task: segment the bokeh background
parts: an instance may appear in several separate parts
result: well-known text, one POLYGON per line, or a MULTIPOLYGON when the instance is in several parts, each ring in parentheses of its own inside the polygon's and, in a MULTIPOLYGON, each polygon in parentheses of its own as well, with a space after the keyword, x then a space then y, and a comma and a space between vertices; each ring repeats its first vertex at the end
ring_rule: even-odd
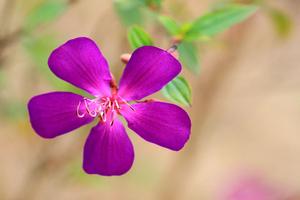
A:
MULTIPOLYGON (((246 200, 251 199, 231 197, 230 194, 243 191, 263 194, 266 198, 255 198, 259 200, 299 200, 300 188, 300 15, 300 0, 237 1, 241 3, 257 3, 263 6, 249 19, 225 32, 212 40, 199 44, 199 57, 201 61, 201 67, 199 75, 184 69, 183 73, 191 85, 193 97, 192 107, 184 107, 190 114, 193 124, 191 139, 181 152, 173 152, 146 142, 133 133, 129 131, 135 147, 136 156, 134 165, 130 172, 120 177, 107 177, 86 175, 81 168, 83 146, 91 125, 52 140, 46 140, 39 137, 34 133, 29 124, 26 105, 31 96, 41 93, 58 90, 76 90, 71 86, 64 83, 54 76, 47 67, 47 58, 53 48, 69 39, 79 36, 89 36, 95 40, 110 63, 110 67, 118 79, 125 65, 120 60, 121 53, 131 53, 126 34, 128 27, 122 12, 133 0, 108 1, 104 0, 62 0, 58 2, 38 0, 0 0, 0 200, 94 200, 99 199, 120 200, 154 199, 163 200, 246 200)), ((213 0, 164 0, 159 11, 180 21, 192 20, 212 8, 230 2, 213 0)), ((159 23, 152 19, 146 8, 136 8, 136 12, 128 11, 133 21, 137 20, 153 37, 157 46, 168 48, 171 40, 159 23), (140 21, 139 12, 146 12, 147 19, 140 21)), ((160 93, 155 96, 164 99, 160 93)))

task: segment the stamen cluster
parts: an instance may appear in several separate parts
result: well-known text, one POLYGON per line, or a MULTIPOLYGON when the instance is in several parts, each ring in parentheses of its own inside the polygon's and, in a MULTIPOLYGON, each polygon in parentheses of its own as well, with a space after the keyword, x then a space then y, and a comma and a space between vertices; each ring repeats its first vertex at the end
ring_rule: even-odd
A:
POLYGON ((99 117, 101 122, 106 122, 108 119, 112 124, 117 114, 120 114, 120 110, 123 105, 126 105, 133 109, 132 107, 127 101, 120 97, 116 95, 109 97, 104 97, 92 99, 84 98, 80 101, 79 102, 77 108, 77 115, 80 119, 86 116, 86 114, 90 115, 92 117, 99 117), (84 109, 82 109, 82 106, 84 106, 84 109))

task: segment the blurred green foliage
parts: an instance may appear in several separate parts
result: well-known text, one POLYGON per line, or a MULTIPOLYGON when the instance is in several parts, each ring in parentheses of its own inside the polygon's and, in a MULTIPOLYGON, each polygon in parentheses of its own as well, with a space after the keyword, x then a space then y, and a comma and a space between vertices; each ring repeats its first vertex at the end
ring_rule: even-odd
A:
POLYGON ((138 48, 142 46, 153 45, 153 42, 149 34, 145 32, 143 28, 137 25, 134 25, 128 29, 128 40, 132 49, 134 49, 138 48))
POLYGON ((252 4, 253 3, 260 6, 264 12, 270 19, 272 23, 274 26, 275 31, 278 33, 279 37, 283 38, 287 38, 290 34, 293 28, 293 22, 291 18, 288 14, 289 13, 285 12, 283 8, 279 8, 275 7, 269 1, 263 0, 252 0, 252 4))
MULTIPOLYGON (((204 41, 213 36, 224 31, 234 25, 244 20, 254 13, 258 7, 250 5, 227 4, 223 4, 212 11, 204 15, 199 17, 194 21, 180 24, 170 17, 166 16, 159 16, 158 19, 162 25, 171 36, 176 43, 178 43, 179 58, 185 67, 186 66, 190 71, 198 73, 200 69, 199 55, 196 42, 199 41, 204 41)), ((190 98, 191 94, 187 81, 181 77, 176 79, 166 86, 163 91, 164 96, 173 101, 179 103, 186 105, 190 104, 190 98)))
POLYGON ((38 71, 48 79, 52 85, 58 89, 64 89, 67 87, 67 83, 59 79, 52 74, 47 64, 47 61, 49 56, 51 52, 58 44, 58 43, 53 36, 49 35, 44 35, 46 36, 32 37, 25 37, 23 40, 23 45, 26 50, 26 51, 31 57, 33 61, 36 65, 38 71))
MULTIPOLYGON (((159 11, 156 11, 157 21, 163 26, 167 33, 171 36, 171 40, 178 46, 179 58, 185 67, 187 67, 190 71, 198 73, 200 69, 200 63, 199 54, 197 46, 198 41, 204 41, 228 29, 234 25, 239 23, 246 19, 257 10, 257 6, 251 5, 243 5, 228 3, 223 3, 222 6, 216 6, 215 9, 199 17, 194 21, 183 23, 179 23, 169 16, 161 15, 159 11)), ((191 91, 186 80, 182 77, 178 77, 166 86, 163 91, 163 95, 172 101, 186 105, 190 105, 191 91)), ((153 43, 150 35, 140 26, 134 25, 128 29, 128 39, 130 46, 134 49, 146 45, 152 45, 153 43)), ((122 5, 129 9, 140 8, 144 6, 149 6, 149 1, 139 1, 139 3, 132 1, 130 5, 126 0, 118 0, 117 5, 122 5)), ((121 12, 118 10, 120 16, 129 15, 122 20, 131 18, 131 14, 126 12, 121 12)), ((162 2, 158 0, 158 5, 161 6, 162 2)), ((137 14, 141 15, 140 10, 137 10, 137 14)), ((133 23, 136 21, 130 21, 130 23, 124 23, 127 24, 133 23)))
POLYGON ((213 36, 219 33, 224 31, 234 25, 244 20, 254 13, 257 9, 257 6, 242 5, 232 4, 213 11, 201 16, 194 21, 192 23, 190 27, 183 37, 184 40, 194 41, 204 36, 213 36))
MULTIPOLYGON (((65 88, 70 86, 66 84, 62 81, 56 78, 51 74, 49 69, 47 66, 47 60, 50 53, 57 44, 57 43, 53 36, 45 36, 38 34, 41 36, 36 36, 35 31, 41 26, 50 23, 56 19, 64 12, 67 7, 66 0, 43 0, 38 2, 34 7, 30 9, 29 14, 24 18, 24 22, 20 28, 16 37, 22 41, 22 44, 28 55, 30 55, 36 66, 38 70, 47 77, 56 88, 65 88)), ((23 100, 15 99, 7 101, 6 99, 0 99, 4 105, 0 113, 4 115, 9 119, 17 120, 26 116, 27 111, 26 104, 23 100)), ((4 74, 0 73, 0 77, 1 87, 5 84, 5 78, 4 74)))
POLYGON ((158 17, 159 21, 164 27, 169 34, 173 36, 176 36, 180 34, 181 28, 175 20, 168 16, 167 16, 162 15, 158 17))
POLYGON ((293 25, 292 21, 288 15, 282 11, 278 9, 272 8, 270 8, 268 12, 274 25, 275 29, 279 35, 279 36, 283 37, 287 37, 291 32, 293 25))
POLYGON ((108 183, 104 181, 105 177, 101 177, 97 176, 88 175, 82 172, 82 162, 81 158, 78 158, 69 163, 68 167, 67 165, 67 170, 70 178, 76 181, 85 184, 89 184, 87 185, 97 187, 101 186, 102 187, 106 185, 108 183))
POLYGON ((33 60, 37 65, 37 66, 42 67, 42 70, 40 71, 44 72, 44 70, 43 68, 47 66, 47 59, 51 52, 57 45, 58 44, 54 37, 50 35, 45 35, 47 36, 31 37, 25 37, 23 40, 23 44, 27 51, 31 56, 33 60))
POLYGON ((119 16, 120 20, 127 26, 129 26, 135 24, 141 24, 143 20, 143 17, 142 10, 145 5, 143 0, 115 0, 114 2, 114 6, 116 11, 119 16))
MULTIPOLYGON (((26 106, 24 106, 25 103, 18 99, 10 99, 8 100, 7 98, 0 96, 0 106, 1 104, 0 115, 6 116, 4 117, 11 120, 15 120, 24 119, 26 115, 26 106)), ((7 80, 7 76, 0 66, 0 88, 1 90, 7 86, 6 82, 7 80)))
POLYGON ((31 11, 30 14, 26 17, 25 22, 25 30, 30 32, 37 28, 39 25, 47 23, 52 21, 62 14, 63 12, 67 7, 67 5, 65 1, 57 0, 45 0, 31 11))
POLYGON ((38 70, 47 78, 49 79, 54 86, 60 89, 65 88, 65 83, 59 80, 53 76, 50 72, 49 68, 47 67, 47 63, 48 57, 53 49, 58 45, 58 43, 52 34, 48 35, 39 34, 39 36, 36 36, 35 31, 40 25, 44 25, 53 21, 62 14, 66 7, 66 1, 50 0, 45 0, 32 9, 30 13, 25 19, 24 28, 26 32, 25 33, 22 38, 22 43, 25 50, 29 54, 36 65, 38 70))
POLYGON ((222 4, 222 6, 218 6, 217 8, 210 12, 204 15, 199 17, 194 21, 180 24, 170 17, 160 15, 158 18, 159 21, 173 39, 179 43, 179 49, 180 59, 187 68, 193 72, 199 72, 200 63, 198 54, 197 45, 195 42, 200 41, 205 41, 211 37, 215 35, 224 31, 234 25, 244 20, 252 14, 257 10, 256 6, 249 5, 227 4, 222 4))
POLYGON ((114 0, 114 7, 121 21, 126 27, 137 24, 141 25, 145 22, 145 18, 149 16, 153 16, 151 12, 158 12, 161 8, 163 0, 114 0))
POLYGON ((190 106, 191 104, 191 89, 187 81, 182 76, 178 76, 161 90, 164 96, 168 99, 172 101, 186 106, 190 106))
POLYGON ((66 10, 67 6, 66 1, 62 0, 43 0, 36 6, 29 13, 24 20, 24 26, 25 34, 23 34, 22 41, 25 49, 29 51, 37 65, 41 66, 45 64, 47 59, 44 57, 48 57, 51 51, 55 48, 58 43, 55 39, 53 34, 44 35, 39 33, 39 36, 36 36, 35 32, 38 27, 54 21, 56 19, 66 10))
POLYGON ((200 67, 199 56, 198 52, 197 47, 194 43, 190 42, 183 41, 178 45, 179 57, 179 58, 183 64, 185 66, 190 70, 193 72, 199 73, 200 67))
POLYGON ((69 91, 73 92, 89 97, 90 95, 84 91, 75 87, 72 85, 62 80, 54 75, 49 69, 47 61, 50 54, 59 44, 57 40, 51 35, 43 35, 45 36, 35 37, 28 37, 24 38, 23 43, 23 45, 27 52, 32 58, 41 74, 45 76, 48 80, 56 89, 64 91, 69 91))
POLYGON ((55 88, 59 90, 64 90, 71 91, 88 96, 90 96, 85 92, 60 79, 53 75, 48 66, 47 61, 50 54, 59 44, 54 34, 40 34, 36 36, 35 32, 38 27, 52 22, 58 18, 67 8, 66 0, 44 0, 34 8, 25 20, 24 28, 26 32, 23 36, 22 43, 26 51, 31 57, 33 61, 36 65, 38 70, 44 75, 55 88))
POLYGON ((25 103, 19 100, 12 100, 1 110, 1 114, 7 118, 8 119, 16 120, 23 119, 26 117, 27 111, 27 107, 23 105, 25 104, 25 103))

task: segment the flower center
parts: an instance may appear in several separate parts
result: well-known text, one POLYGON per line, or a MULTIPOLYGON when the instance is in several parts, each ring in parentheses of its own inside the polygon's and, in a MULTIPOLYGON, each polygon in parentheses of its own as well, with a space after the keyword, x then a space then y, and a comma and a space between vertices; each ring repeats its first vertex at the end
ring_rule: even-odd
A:
POLYGON ((97 115, 100 119, 100 121, 104 122, 109 121, 112 125, 114 120, 120 112, 120 109, 124 106, 128 106, 133 110, 134 110, 132 106, 125 100, 117 95, 114 95, 110 97, 104 97, 92 99, 84 98, 78 103, 77 110, 77 115, 80 119, 81 118, 85 117, 88 113, 91 117, 97 117, 97 115))

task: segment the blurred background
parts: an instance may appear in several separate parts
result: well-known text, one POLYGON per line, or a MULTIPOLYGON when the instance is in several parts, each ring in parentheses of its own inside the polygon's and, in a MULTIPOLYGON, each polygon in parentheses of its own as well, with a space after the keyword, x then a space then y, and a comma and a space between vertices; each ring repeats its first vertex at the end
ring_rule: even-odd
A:
MULTIPOLYGON (((144 27, 155 40, 155 45, 166 49, 171 45, 171 39, 161 25, 153 19, 153 12, 160 12, 182 22, 194 19, 211 9, 232 2, 227 0, 173 0, 157 1, 153 4, 143 4, 141 0, 119 0, 114 1, 94 0, 0 0, 0 193, 0 200, 93 200, 100 199, 119 200, 155 199, 165 200, 300 200, 300 186, 300 45, 300 0, 233 1, 245 4, 258 4, 261 8, 248 19, 213 39, 197 44, 197 56, 200 69, 198 74, 185 69, 183 73, 191 86, 193 99, 191 107, 184 107, 190 114, 193 125, 191 139, 181 152, 173 152, 146 142, 128 130, 135 147, 136 160, 130 172, 120 177, 107 177, 86 175, 81 168, 83 144, 92 124, 52 140, 46 140, 37 136, 30 127, 27 111, 27 102, 34 95, 51 91, 61 90, 76 91, 73 87, 55 77, 48 68, 47 61, 50 52, 61 43, 78 36, 89 36, 96 41, 109 62, 112 72, 119 78, 124 67, 120 59, 120 54, 132 52, 127 39, 127 29, 130 24, 137 23, 144 27)), ((156 97, 165 99, 159 92, 156 97)))

